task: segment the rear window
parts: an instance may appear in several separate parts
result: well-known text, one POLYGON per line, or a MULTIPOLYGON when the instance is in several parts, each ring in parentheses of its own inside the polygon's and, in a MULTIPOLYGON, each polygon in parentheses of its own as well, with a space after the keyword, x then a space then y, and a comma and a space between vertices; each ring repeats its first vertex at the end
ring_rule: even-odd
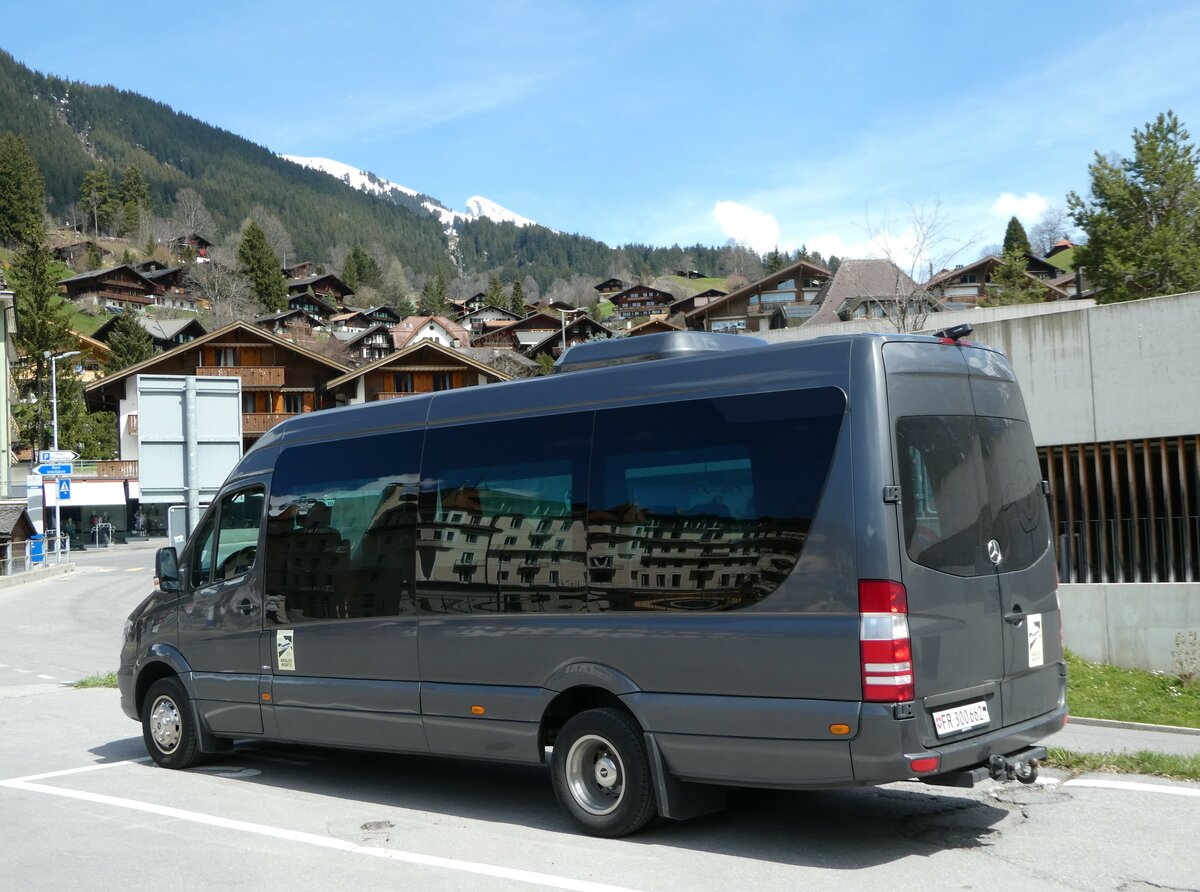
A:
POLYGON ((897 420, 897 447, 901 481, 905 547, 910 559, 923 566, 960 576, 977 576, 996 572, 988 556, 988 541, 995 539, 1002 555, 999 570, 1004 572, 1028 568, 1046 551, 1049 539, 1036 452, 1027 423, 1010 419, 970 416, 910 416, 897 420))

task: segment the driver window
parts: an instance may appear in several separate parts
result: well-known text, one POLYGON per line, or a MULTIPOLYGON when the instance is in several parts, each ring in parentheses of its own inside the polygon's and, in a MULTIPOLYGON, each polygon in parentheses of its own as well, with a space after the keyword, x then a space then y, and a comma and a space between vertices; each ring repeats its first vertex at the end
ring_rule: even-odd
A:
POLYGON ((216 555, 213 571, 214 582, 229 579, 245 574, 253 567, 258 543, 265 495, 261 487, 232 494, 223 498, 220 505, 216 555))

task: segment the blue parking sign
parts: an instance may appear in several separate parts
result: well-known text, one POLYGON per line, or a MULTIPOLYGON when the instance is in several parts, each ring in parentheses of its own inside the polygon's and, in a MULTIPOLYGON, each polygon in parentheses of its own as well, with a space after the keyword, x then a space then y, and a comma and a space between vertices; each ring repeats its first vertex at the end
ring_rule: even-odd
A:
POLYGON ((71 494, 71 482, 70 478, 63 478, 57 481, 58 492, 57 497, 59 502, 70 500, 71 494))

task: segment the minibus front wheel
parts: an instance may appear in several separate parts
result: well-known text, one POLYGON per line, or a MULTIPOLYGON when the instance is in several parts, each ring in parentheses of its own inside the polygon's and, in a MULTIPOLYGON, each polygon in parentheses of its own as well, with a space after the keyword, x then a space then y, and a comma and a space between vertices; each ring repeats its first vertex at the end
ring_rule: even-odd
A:
POLYGON ((575 822, 586 832, 595 836, 613 838, 628 835, 644 827, 656 814, 649 767, 641 730, 631 716, 623 710, 605 707, 587 710, 573 717, 564 724, 555 741, 551 772, 556 797, 575 822))
POLYGON ((180 681, 173 675, 158 680, 151 685, 142 704, 142 723, 145 746, 152 759, 160 766, 173 769, 186 769, 196 764, 201 758, 194 718, 189 698, 180 681))

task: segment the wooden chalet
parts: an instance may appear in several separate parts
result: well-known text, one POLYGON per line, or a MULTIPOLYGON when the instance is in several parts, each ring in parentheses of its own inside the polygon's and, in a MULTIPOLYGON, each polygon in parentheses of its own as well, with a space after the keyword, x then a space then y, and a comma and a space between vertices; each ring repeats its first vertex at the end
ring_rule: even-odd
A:
POLYGON ((546 353, 556 359, 572 346, 597 338, 612 338, 613 332, 587 315, 582 315, 573 321, 569 321, 564 328, 548 334, 540 341, 522 351, 527 356, 534 359, 546 353))
POLYGON ((361 333, 379 323, 374 320, 363 311, 347 311, 333 314, 324 320, 324 327, 331 332, 340 332, 361 333))
POLYGON ((323 296, 308 290, 291 295, 288 300, 288 306, 290 310, 301 310, 310 316, 323 322, 338 312, 337 307, 323 296))
POLYGON ((354 294, 353 290, 334 274, 327 273, 290 280, 286 284, 290 296, 311 290, 315 294, 325 297, 327 301, 331 302, 340 307, 345 303, 346 299, 354 294))
MULTIPOLYGON (((987 299, 995 270, 1003 263, 1003 258, 997 255, 988 255, 972 263, 941 271, 927 283, 928 290, 940 301, 958 302, 972 307, 987 299)), ((1026 275, 1042 287, 1042 300, 1047 301, 1069 299, 1071 294, 1053 283, 1064 276, 1063 270, 1031 252, 1026 252, 1026 275)))
POLYGON ((618 278, 609 278, 593 287, 601 296, 610 297, 624 291, 630 284, 618 278))
POLYGON ((443 316, 414 316, 403 320, 391 328, 392 338, 397 349, 401 349, 413 343, 425 340, 434 341, 450 348, 470 346, 470 333, 459 324, 443 316))
POLYGON ((486 330, 471 341, 472 346, 487 347, 503 347, 518 350, 531 347, 542 341, 549 334, 561 331, 562 321, 557 317, 544 312, 536 312, 519 320, 495 329, 486 330))
POLYGON ((179 256, 187 257, 189 254, 197 258, 207 258, 213 243, 200 234, 194 232, 172 239, 170 243, 171 252, 179 256))
POLYGON ((319 275, 318 267, 316 263, 311 261, 304 261, 299 263, 282 267, 281 271, 284 277, 290 280, 314 277, 319 275))
POLYGON ((394 309, 389 306, 382 306, 369 308, 361 311, 367 316, 374 321, 390 326, 394 325, 402 321, 403 317, 394 309))
POLYGON ((94 270, 61 280, 57 284, 67 299, 91 306, 127 309, 140 308, 155 304, 156 286, 140 272, 127 264, 109 269, 94 270))
POLYGON ((676 298, 671 293, 638 283, 609 298, 615 309, 615 314, 618 319, 625 321, 635 318, 656 315, 665 313, 676 298))
POLYGON ((370 363, 329 381, 326 388, 338 404, 351 404, 376 401, 509 380, 510 376, 457 350, 431 340, 416 341, 388 356, 370 363))
POLYGON ((290 309, 254 319, 253 324, 283 338, 294 341, 307 341, 312 339, 313 331, 321 324, 322 320, 309 314, 305 311, 300 309, 290 309))
MULTIPOLYGON (((132 317, 150 336, 157 350, 165 351, 203 336, 207 333, 207 329, 194 317, 182 319, 160 319, 147 316, 139 313, 132 317)), ((115 315, 93 332, 93 338, 106 344, 118 319, 115 315)))
POLYGON ((720 332, 760 332, 768 330, 773 312, 778 306, 786 304, 813 304, 821 288, 832 279, 833 272, 824 266, 802 259, 727 294, 714 297, 703 304, 698 303, 685 313, 689 328, 720 332))
POLYGON ((89 258, 99 258, 102 263, 105 257, 112 257, 112 252, 91 239, 60 246, 53 249, 55 258, 67 264, 73 269, 85 268, 90 262, 89 258))
POLYGON ((627 337, 685 330, 685 326, 681 324, 676 324, 669 321, 670 317, 663 315, 655 315, 645 322, 631 328, 626 333, 627 337))
POLYGON ((241 378, 243 446, 248 447, 271 427, 290 416, 322 408, 326 382, 347 372, 348 366, 292 343, 251 323, 238 321, 85 386, 84 393, 89 412, 110 411, 118 413, 121 460, 137 460, 137 414, 136 375, 155 374, 236 377, 241 378))
POLYGON ((332 332, 332 337, 344 344, 346 358, 356 364, 368 363, 385 357, 396 351, 388 325, 377 323, 367 329, 360 331, 347 329, 332 332))

